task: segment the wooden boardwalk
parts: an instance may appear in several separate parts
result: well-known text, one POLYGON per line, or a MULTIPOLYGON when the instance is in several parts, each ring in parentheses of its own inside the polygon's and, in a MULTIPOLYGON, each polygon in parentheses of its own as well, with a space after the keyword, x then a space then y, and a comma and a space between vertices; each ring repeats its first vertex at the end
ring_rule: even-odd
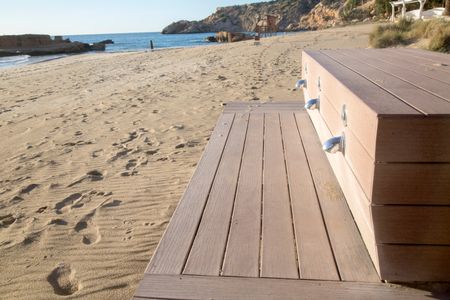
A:
POLYGON ((178 206, 135 294, 135 299, 421 299, 431 295, 427 292, 382 284, 376 271, 337 181, 323 151, 319 140, 308 115, 303 109, 301 102, 260 104, 229 103, 219 120, 201 160, 178 206))

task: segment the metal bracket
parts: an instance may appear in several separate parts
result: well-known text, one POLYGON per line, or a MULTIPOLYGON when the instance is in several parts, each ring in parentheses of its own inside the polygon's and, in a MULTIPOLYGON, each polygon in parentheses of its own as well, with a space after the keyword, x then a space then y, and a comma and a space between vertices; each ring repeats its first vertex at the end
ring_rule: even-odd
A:
POLYGON ((307 84, 306 80, 302 80, 304 79, 300 80, 299 80, 296 82, 295 89, 296 90, 304 88, 306 88, 307 84))
POLYGON ((343 132, 341 136, 333 137, 324 142, 323 147, 322 147, 325 152, 332 153, 340 152, 344 153, 345 149, 345 136, 343 132))
POLYGON ((306 108, 304 109, 310 110, 314 110, 319 108, 320 102, 320 98, 316 98, 318 99, 311 99, 308 101, 306 103, 304 107, 306 108))

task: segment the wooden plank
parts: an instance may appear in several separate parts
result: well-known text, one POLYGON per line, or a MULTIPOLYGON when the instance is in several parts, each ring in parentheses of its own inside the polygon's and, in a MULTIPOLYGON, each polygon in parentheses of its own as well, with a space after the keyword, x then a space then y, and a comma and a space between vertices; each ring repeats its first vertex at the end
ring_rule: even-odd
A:
POLYGON ((450 136, 450 118, 436 118, 426 117, 422 118, 417 118, 400 119, 392 118, 381 118, 378 124, 377 143, 375 158, 377 161, 392 162, 423 162, 427 163, 438 162, 450 162, 450 139, 445 137, 450 136))
POLYGON ((338 136, 345 135, 345 148, 344 157, 350 167, 355 175, 357 180, 363 189, 368 201, 370 201, 372 193, 372 186, 374 178, 374 171, 375 165, 374 160, 363 146, 363 145, 352 131, 350 127, 345 127, 341 119, 341 114, 337 112, 326 95, 322 93, 320 100, 320 108, 319 112, 327 126, 333 136, 338 136))
POLYGON ((399 50, 403 53, 407 53, 417 58, 422 58, 427 59, 436 63, 440 66, 446 67, 450 67, 449 65, 450 63, 450 55, 433 51, 430 51, 418 49, 400 48, 399 50))
POLYGON ((430 66, 426 66, 415 63, 411 63, 411 60, 405 57, 393 53, 384 49, 361 49, 359 50, 354 50, 364 55, 373 55, 392 65, 401 65, 401 67, 414 72, 441 82, 445 83, 450 84, 450 79, 447 73, 441 70, 437 67, 430 66))
POLYGON ((450 73, 450 65, 447 64, 433 58, 428 58, 421 53, 420 55, 419 55, 412 53, 405 52, 404 49, 400 48, 396 49, 390 49, 388 48, 384 50, 388 52, 389 52, 394 56, 399 57, 397 56, 401 56, 409 60, 415 64, 423 65, 423 66, 436 68, 446 73, 450 73))
MULTIPOLYGON (((407 69, 400 62, 395 65, 387 63, 384 60, 380 59, 373 53, 372 54, 363 52, 348 50, 340 50, 339 52, 351 57, 355 60, 382 71, 383 72, 394 76, 418 88, 428 92, 449 102, 450 100, 450 85, 425 76, 422 74, 418 74, 407 69)), ((447 73, 446 77, 450 77, 447 73)))
POLYGON ((300 267, 300 278, 305 279, 339 280, 339 276, 321 212, 310 171, 307 158, 303 150, 303 145, 301 140, 293 113, 281 113, 281 121, 290 194, 291 198, 293 217, 298 259, 300 267))
MULTIPOLYGON (((450 185, 446 184, 450 175, 450 164, 422 163, 417 164, 413 163, 375 163, 373 159, 369 154, 358 139, 351 130, 358 126, 344 127, 339 114, 335 109, 326 95, 322 93, 320 103, 320 113, 328 128, 333 136, 340 136, 344 131, 346 140, 345 151, 345 159, 353 171, 369 202, 380 204, 450 204, 450 185), (420 179, 420 185, 417 181, 417 174, 421 174, 420 179)), ((435 155, 433 159, 440 159, 439 155, 435 155)), ((405 122, 403 127, 407 126, 410 122, 405 122)), ((417 148, 427 147, 419 144, 417 148)), ((449 131, 450 136, 450 130, 448 128, 443 131, 449 131)), ((392 140, 391 143, 398 143, 392 140)), ((396 145, 390 148, 396 148, 396 145)))
POLYGON ((338 50, 322 50, 321 52, 328 56, 337 62, 359 74, 369 81, 385 90, 410 106, 418 110, 427 115, 450 115, 450 103, 447 101, 428 92, 418 88, 411 84, 371 66, 360 62, 347 54, 347 55, 338 50))
POLYGON ((152 258, 146 272, 158 274, 180 274, 184 266, 194 238, 216 171, 218 165, 234 118, 234 114, 223 114, 219 119, 215 129, 210 138, 210 140, 193 176, 160 242, 155 253, 152 258))
POLYGON ((450 173, 450 164, 446 163, 438 163, 432 164, 423 163, 421 164, 376 164, 373 186, 372 203, 381 205, 388 204, 423 205, 450 205, 450 187, 449 183, 450 173))
POLYGON ((323 281, 291 280, 276 279, 223 277, 191 276, 184 275, 180 276, 146 274, 141 285, 134 296, 138 298, 189 299, 215 299, 219 300, 226 299, 232 300, 251 299, 267 300, 272 299, 309 299, 314 300, 331 299, 356 300, 363 299, 370 300, 374 299, 398 300, 409 299, 409 300, 433 298, 437 295, 426 291, 398 286, 385 284, 349 282, 323 281))
MULTIPOLYGON (((323 151, 318 151, 321 146, 307 113, 295 113, 296 118, 314 181, 333 250, 340 274, 342 279, 346 281, 378 281, 379 279, 377 274, 349 210, 344 196, 334 175, 323 151)), ((370 238, 370 234, 366 232, 363 234, 370 238)))
POLYGON ((380 261, 381 275, 382 279, 395 282, 433 281, 450 281, 450 246, 440 246, 396 245, 381 244, 377 246, 380 257, 380 261))
MULTIPOLYGON (((341 152, 334 154, 326 154, 328 160, 338 181, 340 186, 344 192, 347 203, 351 211, 370 256, 377 270, 379 271, 378 257, 371 218, 370 206, 366 203, 369 203, 363 190, 356 179, 351 169, 348 165, 341 152)), ((333 136, 317 111, 308 111, 309 116, 322 143, 333 136)), ((307 91, 304 90, 305 96, 307 96, 307 91)))
MULTIPOLYGON (((379 87, 353 71, 341 65, 323 53, 316 51, 303 51, 304 55, 308 56, 319 64, 319 71, 322 90, 327 92, 330 95, 340 96, 348 99, 347 101, 361 108, 361 112, 365 112, 362 106, 365 105, 371 109, 372 114, 379 115, 422 115, 422 113, 404 103, 379 87)), ((307 86, 309 90, 310 85, 307 86)))
POLYGON ((228 243, 224 260, 222 275, 233 276, 259 277, 259 264, 261 225, 262 183, 263 143, 264 118, 263 114, 251 114, 250 116, 246 141, 235 201, 234 211, 231 224, 228 243))
POLYGON ((428 67, 421 65, 413 63, 408 59, 398 55, 393 57, 392 54, 380 49, 374 50, 376 49, 354 49, 353 52, 365 58, 369 62, 373 62, 380 63, 383 69, 385 65, 389 65, 389 68, 397 68, 402 71, 409 71, 415 74, 411 76, 420 76, 422 82, 425 77, 434 81, 450 85, 450 77, 447 73, 440 70, 436 68, 428 67))
POLYGON ((209 275, 219 275, 221 270, 234 202, 235 194, 247 128, 248 122, 248 114, 236 114, 233 125, 218 168, 206 206, 183 273, 186 274, 209 275))
POLYGON ((402 51, 408 51, 412 53, 415 53, 420 56, 428 56, 432 58, 439 59, 443 59, 450 63, 450 56, 448 53, 433 51, 424 49, 410 48, 406 48, 402 47, 401 50, 402 51))
MULTIPOLYGON (((311 81, 320 76, 322 88, 321 97, 332 99, 333 106, 340 112, 344 104, 346 105, 348 126, 359 140, 369 154, 375 161, 390 162, 450 162, 450 140, 441 138, 450 134, 450 118, 429 117, 409 115, 380 115, 376 116, 362 104, 362 100, 353 96, 339 88, 339 83, 326 76, 326 70, 305 53, 303 57, 304 63, 309 63, 307 80, 311 81)), ((314 93, 315 89, 314 85, 308 85, 306 99, 315 98, 319 95, 314 93)), ((384 99, 378 99, 379 103, 384 103, 384 99)))
POLYGON ((396 206, 391 205, 387 206, 372 206, 373 220, 376 240, 379 244, 383 243, 394 244, 417 244, 440 245, 450 245, 450 206, 396 206))
POLYGON ((298 268, 296 258, 291 211, 283 149, 279 118, 278 114, 273 113, 265 114, 264 155, 263 199, 262 243, 261 272, 261 277, 294 278, 298 278, 298 268))

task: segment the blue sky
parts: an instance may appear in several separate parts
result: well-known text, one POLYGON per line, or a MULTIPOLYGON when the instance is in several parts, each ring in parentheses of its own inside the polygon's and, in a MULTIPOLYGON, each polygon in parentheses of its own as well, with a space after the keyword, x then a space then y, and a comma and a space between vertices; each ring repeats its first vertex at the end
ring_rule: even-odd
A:
POLYGON ((9 1, 1 0, 0 7, 0 35, 7 34, 42 33, 55 35, 62 34, 116 33, 123 32, 146 32, 159 31, 164 27, 174 21, 182 19, 195 20, 202 19, 215 11, 216 7, 263 1, 254 0, 212 0, 208 1, 192 0, 74 0, 15 0, 9 1))

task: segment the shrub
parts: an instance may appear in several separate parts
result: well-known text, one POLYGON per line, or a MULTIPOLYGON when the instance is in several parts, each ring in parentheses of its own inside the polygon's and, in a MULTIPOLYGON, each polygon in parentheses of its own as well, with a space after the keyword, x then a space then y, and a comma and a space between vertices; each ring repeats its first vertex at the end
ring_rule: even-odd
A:
POLYGON ((405 45, 423 39, 428 40, 428 44, 427 49, 437 51, 450 52, 450 22, 443 19, 436 19, 428 21, 413 21, 402 19, 397 23, 379 26, 374 29, 369 38, 370 45, 376 48, 382 48, 400 45, 405 45))

